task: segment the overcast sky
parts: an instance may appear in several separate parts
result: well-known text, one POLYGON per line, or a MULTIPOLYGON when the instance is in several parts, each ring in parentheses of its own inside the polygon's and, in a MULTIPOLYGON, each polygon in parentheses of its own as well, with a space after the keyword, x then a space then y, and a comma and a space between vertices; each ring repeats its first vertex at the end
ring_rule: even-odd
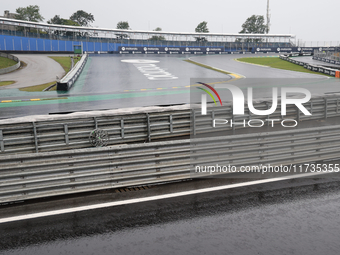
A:
MULTIPOLYGON (((106 0, 85 1, 73 0, 15 0, 9 1, 1 0, 1 12, 8 10, 15 12, 16 8, 31 5, 38 5, 45 22, 55 15, 59 15, 63 18, 69 18, 76 10, 83 10, 93 14, 95 19, 93 26, 106 28, 115 28, 118 21, 128 21, 131 28, 138 30, 152 30, 159 26, 165 31, 194 32, 195 27, 202 21, 207 21, 210 32, 236 33, 241 30, 241 26, 246 19, 253 14, 266 16, 267 0, 213 0, 203 1, 173 0, 169 1, 149 0, 132 0, 128 1, 106 0)), ((310 0, 270 0, 271 24, 271 33, 284 34, 288 33, 295 34, 298 39, 305 41, 332 41, 340 42, 340 32, 339 28, 340 20, 340 0, 332 0, 315 1, 310 0)))

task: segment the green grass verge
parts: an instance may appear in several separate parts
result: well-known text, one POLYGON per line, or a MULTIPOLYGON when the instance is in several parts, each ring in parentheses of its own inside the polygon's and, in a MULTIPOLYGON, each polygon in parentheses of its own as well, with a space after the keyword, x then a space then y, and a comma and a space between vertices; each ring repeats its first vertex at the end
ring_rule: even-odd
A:
MULTIPOLYGON (((37 92, 42 91, 53 84, 57 83, 54 81, 49 83, 38 85, 22 88, 18 89, 21 91, 32 92, 37 92)), ((51 91, 56 90, 56 86, 54 87, 53 88, 48 91, 51 91)))
MULTIPOLYGON (((49 56, 49 57, 57 62, 62 66, 66 73, 67 73, 70 71, 71 65, 71 58, 69 57, 61 57, 49 56)), ((48 87, 56 83, 55 81, 49 83, 38 85, 22 88, 18 89, 21 91, 32 92, 38 92, 42 91, 48 87)), ((80 57, 75 57, 75 65, 80 59, 80 57)), ((56 85, 49 90, 50 91, 55 91, 56 89, 56 85)))
MULTIPOLYGON (((69 57, 63 57, 53 56, 49 56, 49 57, 57 62, 62 66, 66 73, 68 73, 70 71, 71 67, 71 58, 69 57)), ((74 59, 75 61, 75 65, 80 59, 80 57, 75 57, 74 59)))
POLYGON ((16 82, 14 81, 1 81, 0 84, 0 86, 4 86, 13 84, 14 83, 16 82))
POLYGON ((330 77, 332 77, 331 76, 324 74, 311 71, 307 69, 302 66, 283 60, 278 57, 255 57, 251 58, 243 58, 237 59, 238 61, 248 63, 261 65, 268 66, 274 68, 294 71, 307 73, 324 75, 330 77))
POLYGON ((194 64, 202 67, 205 68, 215 71, 220 72, 224 74, 232 74, 232 73, 224 71, 225 70, 218 69, 204 64, 193 61, 189 59, 185 59, 184 61, 186 61, 186 62, 194 64))
POLYGON ((0 57, 0 69, 6 68, 14 65, 18 63, 14 61, 14 60, 3 57, 0 57))
MULTIPOLYGON (((49 57, 57 62, 62 66, 66 73, 67 73, 70 71, 71 65, 71 58, 62 56, 63 57, 53 56, 49 56, 49 57)), ((44 84, 27 87, 22 88, 18 89, 21 91, 32 92, 38 92, 42 91, 48 87, 56 83, 55 81, 44 84)), ((75 61, 75 65, 80 59, 80 57, 75 57, 74 59, 75 61)), ((56 89, 56 85, 49 90, 50 91, 55 91, 56 89)))

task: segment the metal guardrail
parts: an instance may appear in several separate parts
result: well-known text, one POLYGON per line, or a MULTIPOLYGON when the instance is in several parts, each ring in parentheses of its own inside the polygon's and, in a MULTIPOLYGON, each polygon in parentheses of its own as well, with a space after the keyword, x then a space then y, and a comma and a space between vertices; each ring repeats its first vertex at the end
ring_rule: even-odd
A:
POLYGON ((314 50, 314 52, 313 59, 321 61, 332 64, 340 65, 340 54, 339 50, 340 50, 339 48, 338 51, 330 51, 318 50, 314 50))
POLYGON ((82 57, 77 63, 61 80, 57 82, 57 90, 68 91, 73 85, 76 81, 77 79, 80 75, 86 63, 88 58, 88 54, 86 52, 82 57))
MULTIPOLYGON (((299 61, 289 57, 289 56, 282 55, 281 54, 280 59, 285 60, 298 65, 302 66, 307 69, 312 71, 322 73, 335 77, 340 78, 340 72, 338 68, 337 70, 335 66, 334 68, 329 67, 321 66, 310 64, 303 62, 299 61)), ((313 58, 314 60, 314 57, 313 58)))
MULTIPOLYGON (((238 120, 255 118, 245 106, 245 116, 232 116, 232 104, 226 104, 222 107, 208 108, 207 115, 201 115, 201 108, 196 108, 190 109, 190 106, 182 107, 178 110, 166 111, 166 107, 162 108, 163 112, 156 111, 147 113, 134 113, 114 114, 107 116, 96 115, 92 117, 60 118, 55 117, 51 120, 19 123, 4 124, 0 124, 0 155, 10 154, 54 151, 87 148, 92 146, 89 140, 90 133, 95 129, 101 129, 107 131, 109 138, 108 145, 137 142, 146 142, 177 137, 189 136, 191 132, 197 134, 211 132, 212 128, 213 119, 232 119, 237 122, 238 120)), ((340 116, 340 97, 332 96, 326 96, 324 97, 314 98, 304 105, 307 110, 313 114, 310 116, 305 116, 294 106, 288 104, 285 119, 293 119, 299 122, 311 120, 325 119, 340 116)), ((280 104, 278 104, 277 110, 269 116, 256 116, 256 119, 282 119, 280 108, 280 104)), ((254 103, 254 107, 259 110, 267 110, 271 102, 269 101, 254 103)), ((235 125, 228 129, 234 131, 244 127, 235 125)), ((226 130, 225 126, 219 128, 214 128, 215 131, 226 130)))
POLYGON ((221 164, 234 164, 239 170, 240 165, 262 165, 269 164, 273 166, 296 164, 340 158, 340 126, 330 126, 319 128, 313 128, 256 134, 251 134, 199 139, 191 139, 144 144, 118 145, 106 148, 97 148, 43 153, 39 154, 11 155, 0 156, 0 203, 61 195, 123 187, 128 187, 202 177, 202 175, 191 172, 195 164, 207 163, 211 162, 221 164), (216 157, 216 152, 225 157, 216 157))
POLYGON ((0 53, 0 57, 3 57, 14 60, 16 62, 17 62, 15 65, 5 68, 0 69, 0 75, 3 74, 5 74, 13 71, 19 68, 20 66, 20 62, 19 58, 16 57, 10 54, 2 53, 0 53))

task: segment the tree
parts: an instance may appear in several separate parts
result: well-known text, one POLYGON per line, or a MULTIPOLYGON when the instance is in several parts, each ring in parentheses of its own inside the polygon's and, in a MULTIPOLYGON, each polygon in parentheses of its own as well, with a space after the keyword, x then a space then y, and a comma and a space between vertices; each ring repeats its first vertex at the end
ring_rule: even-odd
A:
MULTIPOLYGON (((158 41, 165 40, 165 37, 163 36, 154 36, 156 35, 152 36, 153 37, 149 38, 149 40, 154 41, 158 41)), ((152 31, 161 31, 163 30, 159 27, 157 27, 157 28, 152 31)))
MULTIPOLYGON (((67 25, 72 26, 79 26, 79 24, 73 20, 60 18, 60 16, 59 15, 55 15, 55 16, 46 22, 49 24, 67 25)), ((56 30, 52 32, 52 34, 64 36, 72 36, 73 34, 72 32, 68 31, 67 32, 63 31, 56 30)))
MULTIPOLYGON (((121 21, 117 23, 117 29, 128 30, 130 30, 131 29, 128 23, 128 21, 121 21)), ((126 34, 116 34, 118 40, 119 39, 129 38, 130 37, 126 34)))
POLYGON ((121 21, 117 23, 117 29, 129 30, 131 29, 128 22, 126 21, 121 21))
POLYGON ((70 16, 70 20, 71 20, 78 23, 80 26, 84 26, 88 27, 92 25, 90 24, 95 21, 94 16, 90 13, 88 13, 82 10, 78 10, 78 11, 74 13, 70 16))
MULTIPOLYGON (((198 33, 209 33, 209 30, 207 26, 207 22, 206 21, 202 21, 204 22, 199 23, 195 29, 195 32, 198 33)), ((196 41, 199 42, 203 42, 207 41, 205 37, 195 37, 196 41)))
POLYGON ((26 7, 20 7, 16 9, 16 12, 15 19, 23 20, 28 21, 36 22, 43 21, 44 19, 40 13, 40 9, 38 5, 30 5, 26 7))
POLYGON ((209 30, 207 26, 207 22, 206 21, 202 21, 204 22, 199 23, 195 29, 195 32, 198 33, 209 33, 209 30))
POLYGON ((248 18, 242 26, 242 30, 238 33, 249 33, 260 34, 264 34, 267 28, 267 26, 263 23, 265 22, 264 17, 265 16, 259 15, 252 15, 252 16, 248 18))
MULTIPOLYGON (((246 33, 259 34, 263 34, 267 31, 267 27, 265 24, 264 16, 260 15, 252 15, 251 17, 247 18, 247 20, 243 23, 242 28, 242 30, 238 33, 246 33)), ((247 42, 259 42, 262 40, 260 39, 252 39, 248 38, 250 39, 245 39, 242 41, 247 42)), ((238 41, 241 41, 239 38, 238 41)))

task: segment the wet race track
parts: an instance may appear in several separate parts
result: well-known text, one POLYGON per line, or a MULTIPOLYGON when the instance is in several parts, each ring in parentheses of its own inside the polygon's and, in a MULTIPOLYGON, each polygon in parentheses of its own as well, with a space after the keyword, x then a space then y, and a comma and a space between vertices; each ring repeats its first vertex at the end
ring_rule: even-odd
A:
MULTIPOLYGON (((340 179, 318 180, 314 178, 288 181, 275 184, 259 185, 148 202, 89 210, 0 224, 0 254, 183 254, 234 254, 238 255, 269 254, 326 254, 338 254, 340 247, 339 241, 340 227, 340 179)), ((340 91, 340 81, 315 74, 300 73, 241 63, 233 59, 244 56, 223 55, 191 56, 191 60, 232 73, 233 75, 226 74, 201 67, 184 61, 188 57, 181 55, 91 55, 82 74, 70 92, 49 92, 37 93, 21 92, 16 89, 0 90, 1 100, 19 100, 11 103, 0 103, 0 118, 54 113, 160 105, 185 104, 190 102, 190 86, 201 80, 208 83, 220 82, 216 88, 228 83, 242 88, 253 87, 255 98, 271 97, 271 87, 290 86, 306 88, 315 96, 340 91), (40 99, 40 101, 24 101, 29 99, 40 99)), ((184 189, 222 185, 218 180, 199 180, 152 187, 148 190, 117 193, 111 190, 101 193, 60 199, 39 201, 39 208, 71 208, 77 206, 114 201, 118 197, 125 199, 163 194, 180 191, 184 189)), ((0 205, 0 218, 20 212, 29 213, 33 203, 13 205, 0 205)))
MULTIPOLYGON (((298 182, 295 188, 285 188, 285 182, 275 186, 276 190, 270 191, 274 186, 248 187, 246 191, 242 189, 216 192, 174 199, 170 199, 95 210, 0 225, 0 254, 23 254, 27 255, 42 254, 184 254, 234 254, 238 255, 267 254, 309 254, 313 255, 326 254, 337 254, 340 247, 338 240, 340 232, 339 227, 340 196, 339 184, 312 184, 311 180, 298 182)), ((108 193, 101 195, 109 197, 108 193)))
POLYGON ((223 55, 191 56, 192 60, 235 74, 234 76, 211 70, 183 61, 188 57, 181 55, 92 55, 89 59, 83 72, 72 89, 68 92, 21 92, 16 89, 0 90, 1 100, 17 100, 16 102, 6 103, 0 103, 0 118, 5 118, 30 115, 63 113, 79 111, 101 110, 145 106, 185 104, 190 102, 190 85, 194 85, 198 81, 203 80, 208 83, 217 79, 221 82, 231 82, 244 90, 248 87, 254 87, 254 98, 271 97, 271 86, 292 86, 308 88, 314 95, 340 91, 339 84, 337 80, 314 74, 301 73, 264 67, 237 62, 233 59, 248 56, 223 55), (26 101, 31 99, 41 99, 38 101, 26 101))

